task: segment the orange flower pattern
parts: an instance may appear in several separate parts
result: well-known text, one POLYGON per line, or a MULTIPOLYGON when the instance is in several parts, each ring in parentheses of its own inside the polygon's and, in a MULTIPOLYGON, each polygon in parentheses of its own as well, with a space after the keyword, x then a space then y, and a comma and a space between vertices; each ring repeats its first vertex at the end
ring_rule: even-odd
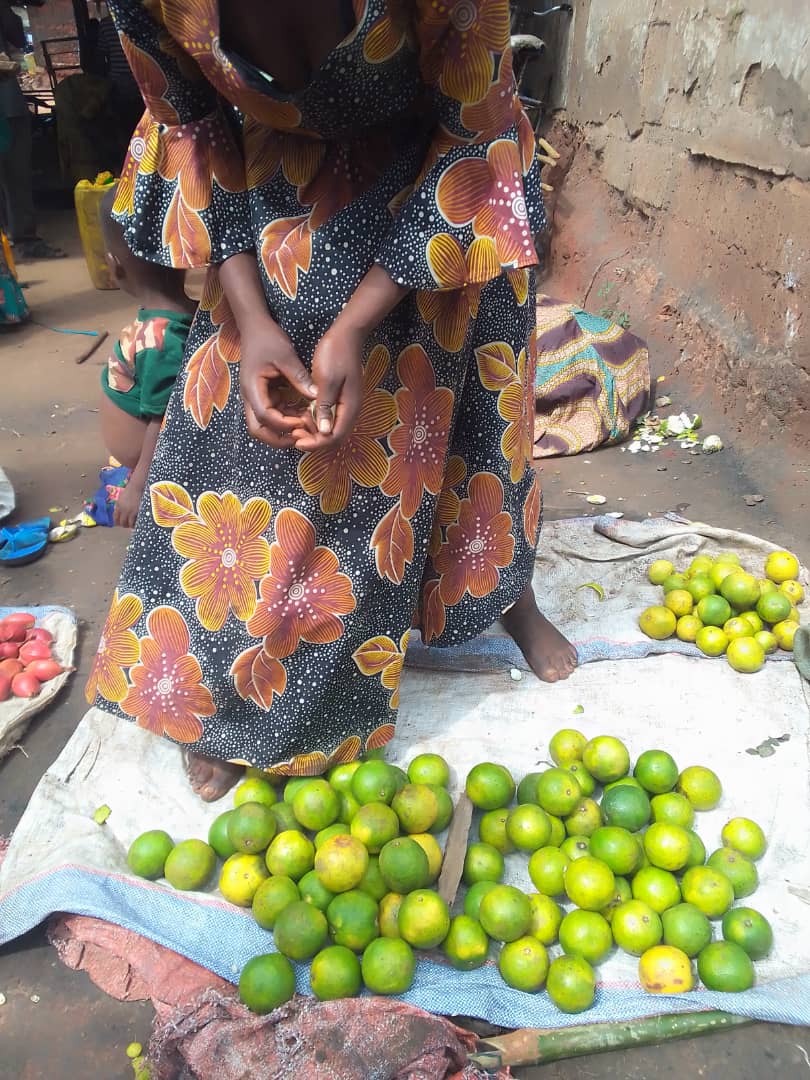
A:
POLYGON ((413 517, 421 503, 424 491, 436 495, 441 488, 445 456, 454 400, 453 391, 446 387, 437 387, 434 370, 429 358, 421 346, 415 345, 404 349, 397 361, 398 376, 402 385, 395 395, 399 424, 387 439, 394 455, 389 464, 388 474, 381 486, 383 493, 400 496, 402 514, 407 518, 413 517))
POLYGON ((203 684, 201 667, 196 657, 189 653, 190 638, 187 625, 181 614, 172 607, 156 607, 147 618, 148 635, 140 640, 140 662, 130 669, 130 686, 121 704, 122 712, 135 719, 138 725, 156 734, 165 735, 179 742, 190 743, 197 741, 203 733, 202 718, 214 716, 216 710, 210 690, 203 684))
POLYGON ((232 492, 223 493, 205 492, 197 499, 197 520, 187 521, 173 528, 172 545, 177 553, 188 560, 180 570, 180 585, 186 596, 196 600, 196 615, 203 627, 211 632, 223 628, 230 612, 244 623, 252 616, 256 606, 255 583, 265 575, 269 566, 269 544, 263 535, 271 520, 271 506, 265 499, 253 497, 243 506, 232 492))
POLYGON ((334 448, 310 452, 303 456, 298 467, 298 477, 303 489, 308 495, 319 495, 321 509, 324 514, 335 514, 344 510, 350 501, 352 482, 367 488, 379 487, 385 480, 388 472, 388 460, 379 440, 390 433, 396 421, 397 410, 393 394, 379 387, 390 366, 390 356, 387 349, 380 345, 373 349, 366 364, 362 403, 355 427, 346 442, 334 448))
POLYGON ((123 670, 135 664, 140 659, 140 643, 132 628, 139 620, 143 611, 143 604, 137 596, 128 593, 119 597, 119 590, 115 589, 111 606, 106 620, 85 692, 86 698, 91 705, 97 695, 110 702, 121 702, 127 694, 128 684, 123 670))
POLYGON ((451 525, 447 531, 447 538, 433 562, 440 576, 440 594, 443 602, 451 606, 459 603, 465 593, 478 599, 491 594, 499 584, 501 569, 511 565, 516 540, 512 534, 512 516, 504 510, 504 486, 495 474, 483 472, 472 477, 469 484, 469 496, 461 502, 457 524, 451 525))
POLYGON ((475 239, 465 253, 456 238, 446 232, 430 237, 427 248, 427 260, 436 283, 441 291, 425 291, 417 294, 417 304, 423 319, 432 324, 437 343, 448 352, 459 352, 464 345, 470 321, 477 316, 482 286, 479 282, 490 279, 500 268, 494 243, 490 238, 475 239))
POLYGON ((380 635, 364 642, 353 654, 353 660, 362 674, 368 677, 380 676, 381 684, 387 689, 393 691, 390 703, 391 708, 397 708, 399 704, 399 685, 405 659, 405 655, 410 631, 406 631, 400 639, 399 647, 388 635, 380 635))
POLYGON ((339 571, 339 560, 330 548, 315 545, 316 535, 312 523, 295 509, 286 508, 278 514, 275 524, 276 539, 270 550, 270 571, 259 583, 259 600, 254 614, 247 623, 247 631, 254 637, 263 638, 265 653, 277 659, 283 659, 294 652, 300 641, 324 645, 337 641, 345 633, 342 618, 354 611, 356 604, 351 579, 339 571))
POLYGON ((88 689, 100 708, 212 755, 273 770, 279 775, 315 775, 393 737, 409 626, 417 625, 431 647, 453 646, 478 634, 518 597, 532 573, 541 494, 533 472, 525 467, 519 387, 531 384, 534 288, 532 236, 544 222, 532 136, 513 93, 507 0, 353 0, 354 22, 302 92, 286 94, 221 41, 217 0, 109 0, 148 106, 123 169, 116 208, 130 246, 145 260, 182 267, 211 265, 188 342, 185 367, 166 414, 141 511, 88 689), (411 292, 367 338, 361 415, 344 446, 314 453, 275 450, 249 436, 237 381, 241 337, 215 267, 242 252, 254 252, 268 308, 304 364, 375 263, 411 292), (496 343, 504 371, 478 362, 496 343), (421 123, 427 101, 437 123, 427 136, 421 123))
POLYGON ((533 435, 533 419, 528 412, 532 391, 528 384, 528 368, 525 348, 516 356, 507 342, 494 342, 475 350, 481 383, 487 389, 498 393, 498 413, 508 424, 501 438, 501 452, 510 464, 510 478, 513 484, 521 479, 528 464, 532 459, 533 435))

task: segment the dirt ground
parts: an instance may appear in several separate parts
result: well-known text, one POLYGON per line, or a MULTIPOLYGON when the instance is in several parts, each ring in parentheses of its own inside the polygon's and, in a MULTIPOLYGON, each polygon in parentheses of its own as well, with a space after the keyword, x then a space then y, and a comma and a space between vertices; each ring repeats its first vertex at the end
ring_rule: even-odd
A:
MULTIPOLYGON (((107 345, 82 366, 74 363, 91 339, 53 329, 117 331, 132 316, 132 302, 121 294, 96 292, 90 286, 69 214, 48 221, 47 237, 63 243, 71 257, 61 262, 26 265, 22 270, 35 323, 0 338, 0 461, 17 489, 19 521, 50 512, 55 519, 74 515, 97 487, 97 474, 106 457, 98 431, 99 370, 107 355, 107 345)), ((583 499, 568 492, 583 490, 608 496, 606 509, 640 517, 676 508, 691 518, 759 534, 797 551, 806 563, 810 554, 807 528, 810 474, 807 458, 793 445, 776 440, 754 446, 706 390, 700 371, 673 363, 665 353, 653 357, 655 372, 666 377, 659 390, 673 398, 673 407, 703 414, 706 433, 719 433, 727 447, 718 455, 693 457, 674 447, 655 455, 630 455, 615 449, 577 458, 545 462, 542 470, 548 518, 572 516, 588 509, 583 499), (749 507, 745 495, 763 495, 763 501, 749 507)), ((132 1074, 124 1052, 129 1041, 148 1042, 152 1009, 144 1004, 123 1004, 109 999, 85 977, 62 967, 40 928, 0 951, 0 990, 7 1000, 0 1010, 0 1080, 87 1076, 124 1079, 132 1074)), ((116 528, 83 530, 73 542, 51 547, 43 559, 27 568, 0 571, 0 601, 4 604, 62 603, 75 608, 80 620, 78 671, 56 704, 37 718, 15 751, 0 764, 0 836, 12 833, 40 776, 61 750, 85 711, 83 687, 128 538, 116 528)), ((704 1076, 754 1080, 772 1072, 785 1080, 808 1076, 810 1030, 755 1024, 728 1034, 619 1054, 602 1055, 544 1068, 545 1080, 704 1076)), ((518 1076, 539 1077, 540 1070, 525 1069, 518 1076)), ((644 325, 632 326, 643 337, 644 325)))

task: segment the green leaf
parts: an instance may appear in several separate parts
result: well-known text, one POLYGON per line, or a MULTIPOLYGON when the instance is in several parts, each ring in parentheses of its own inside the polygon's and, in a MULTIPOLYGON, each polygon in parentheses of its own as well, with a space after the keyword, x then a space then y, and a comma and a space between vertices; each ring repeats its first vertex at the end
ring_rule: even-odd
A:
POLYGON ((579 704, 574 708, 573 713, 575 715, 579 715, 584 714, 585 710, 583 705, 579 704))
POLYGON ((93 821, 100 826, 105 824, 111 813, 111 808, 105 804, 98 807, 94 812, 92 816, 93 821))

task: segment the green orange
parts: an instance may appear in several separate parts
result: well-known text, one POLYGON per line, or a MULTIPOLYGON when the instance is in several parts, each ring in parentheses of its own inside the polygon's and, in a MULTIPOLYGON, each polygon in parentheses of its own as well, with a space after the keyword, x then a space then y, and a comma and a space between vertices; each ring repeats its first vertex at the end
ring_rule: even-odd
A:
POLYGON ((466 779, 465 786, 466 793, 475 807, 484 810, 491 810, 510 805, 516 789, 512 776, 504 766, 489 762, 484 762, 473 766, 466 779))

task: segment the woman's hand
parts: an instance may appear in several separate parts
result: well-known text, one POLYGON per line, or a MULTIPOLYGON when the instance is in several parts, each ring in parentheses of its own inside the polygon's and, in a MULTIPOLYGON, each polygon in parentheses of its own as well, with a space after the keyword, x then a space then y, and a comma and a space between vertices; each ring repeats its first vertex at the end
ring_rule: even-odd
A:
POLYGON ((275 448, 289 448, 294 445, 293 432, 300 427, 302 415, 307 415, 312 400, 317 392, 312 378, 300 360, 288 336, 268 315, 255 318, 241 330, 240 388, 243 399, 246 423, 250 436, 275 448))
POLYGON ((339 445, 349 437, 356 423, 362 402, 364 333, 338 321, 330 329, 320 340, 313 356, 312 379, 317 389, 315 400, 302 417, 293 433, 295 448, 303 451, 311 451, 339 445))

